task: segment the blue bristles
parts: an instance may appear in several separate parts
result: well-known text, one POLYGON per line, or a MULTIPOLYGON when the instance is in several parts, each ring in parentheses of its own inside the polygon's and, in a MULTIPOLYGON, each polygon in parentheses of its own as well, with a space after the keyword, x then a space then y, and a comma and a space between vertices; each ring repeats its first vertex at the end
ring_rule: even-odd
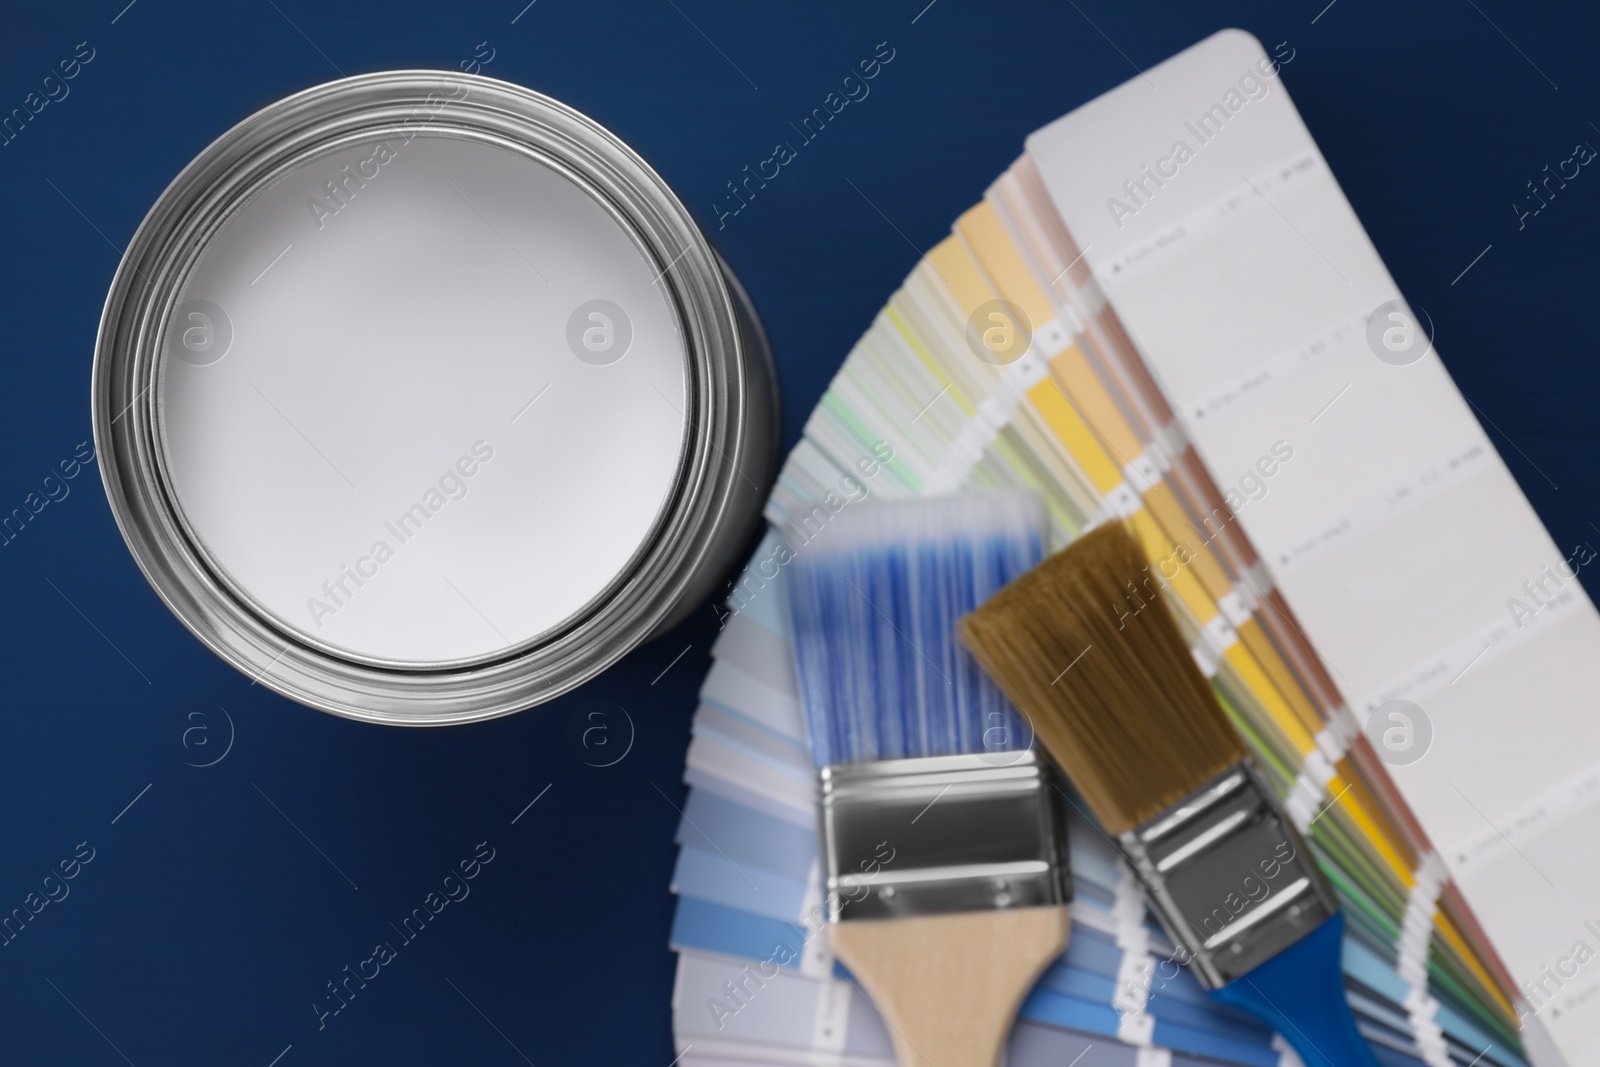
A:
POLYGON ((1044 558, 1045 515, 1037 497, 1019 493, 985 493, 854 505, 841 512, 816 539, 795 553, 788 584, 797 666, 814 764, 818 765, 1027 748, 1032 738, 1019 715, 961 645, 955 631, 958 620, 1044 558))

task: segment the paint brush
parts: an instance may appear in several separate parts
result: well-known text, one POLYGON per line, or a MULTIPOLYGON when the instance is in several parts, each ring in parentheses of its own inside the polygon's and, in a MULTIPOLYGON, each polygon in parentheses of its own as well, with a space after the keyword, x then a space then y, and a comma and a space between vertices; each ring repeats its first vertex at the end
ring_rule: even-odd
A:
POLYGON ((813 759, 818 768, 819 824, 831 950, 858 979, 889 1024, 901 1067, 932 1061, 944 1067, 990 1067, 998 1062, 1020 1003, 1045 967, 1066 948, 1070 884, 1063 815, 1058 808, 1047 762, 1033 752, 1026 724, 955 639, 956 621, 1042 558, 1045 517, 1038 500, 1027 494, 993 493, 851 505, 796 555, 788 582, 799 680, 813 759))
POLYGON ((959 624, 961 637, 992 678, 1031 719, 1040 741, 1060 764, 1146 886, 1150 902, 1192 972, 1216 999, 1251 1013, 1276 1029, 1311 1067, 1378 1067, 1372 1051, 1358 1032, 1343 993, 1340 964, 1342 922, 1332 890, 1220 706, 1151 580, 1147 558, 1126 528, 1114 522, 1087 534, 988 600, 959 624))

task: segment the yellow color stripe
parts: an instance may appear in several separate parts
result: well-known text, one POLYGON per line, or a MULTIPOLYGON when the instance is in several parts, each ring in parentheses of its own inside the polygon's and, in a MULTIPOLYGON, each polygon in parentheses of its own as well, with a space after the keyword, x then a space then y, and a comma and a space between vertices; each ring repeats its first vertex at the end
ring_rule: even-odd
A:
POLYGON ((1346 779, 1336 773, 1327 786, 1328 793, 1340 799, 1334 802, 1369 841, 1381 860, 1394 874, 1404 892, 1408 893, 1415 884, 1414 873, 1407 860, 1400 854, 1363 805, 1346 792, 1346 779))
POLYGON ((1051 369, 1068 391, 1073 401, 1104 440, 1104 445, 1125 464, 1142 454, 1145 447, 1081 349, 1075 344, 1050 359, 1051 369))
POLYGON ((943 240, 927 253, 927 259, 945 281, 963 316, 968 316, 981 304, 995 297, 989 282, 976 261, 971 257, 958 237, 952 236, 943 240))
POLYGON ((1194 529, 1172 486, 1165 480, 1152 487, 1140 487, 1146 504, 1176 544, 1182 544, 1191 557, 1190 567, 1194 570, 1199 581, 1213 596, 1218 598, 1232 590, 1232 584, 1208 542, 1202 538, 1188 536, 1194 529))
POLYGON ((1318 732, 1325 726, 1325 721, 1279 654, 1276 647, 1259 622, 1252 617, 1237 628, 1242 643, 1249 648, 1273 683, 1284 697, 1302 726, 1311 731, 1318 732))
POLYGON ((1152 573, 1158 581, 1167 584, 1186 607, 1200 626, 1204 626, 1220 614, 1215 602, 1210 598, 1189 569, 1182 565, 1182 560, 1171 540, 1148 509, 1142 508, 1127 521, 1150 562, 1152 573), (1169 565, 1175 573, 1168 574, 1169 565))
POLYGON ((1054 380, 1045 378, 1028 390, 1028 398, 1071 456, 1084 471, 1100 494, 1104 495, 1123 481, 1122 473, 1099 446, 1092 431, 1082 419, 1054 380))

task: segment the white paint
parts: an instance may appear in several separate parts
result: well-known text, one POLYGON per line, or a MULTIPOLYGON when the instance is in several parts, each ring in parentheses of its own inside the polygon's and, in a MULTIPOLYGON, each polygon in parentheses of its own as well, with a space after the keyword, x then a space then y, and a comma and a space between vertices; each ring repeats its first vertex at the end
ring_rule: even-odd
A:
POLYGON ((422 136, 389 142, 394 157, 376 165, 372 143, 302 164, 253 196, 207 243, 176 304, 202 298, 222 308, 233 330, 231 349, 203 367, 171 356, 176 340, 164 343, 158 395, 168 468, 183 515, 214 564, 279 624, 340 654, 416 666, 480 658, 548 633, 592 603, 649 539, 675 480, 685 429, 685 347, 655 266, 603 208, 571 181, 527 157, 477 141, 422 136), (601 367, 576 358, 567 341, 568 321, 580 303, 607 299, 626 310, 632 343, 619 361, 601 367), (428 511, 401 532, 393 524, 415 504, 428 511), (393 557, 378 565, 371 549, 387 543, 393 557), (359 586, 344 574, 359 565, 368 573, 359 586), (341 201, 324 185, 343 180, 341 201))

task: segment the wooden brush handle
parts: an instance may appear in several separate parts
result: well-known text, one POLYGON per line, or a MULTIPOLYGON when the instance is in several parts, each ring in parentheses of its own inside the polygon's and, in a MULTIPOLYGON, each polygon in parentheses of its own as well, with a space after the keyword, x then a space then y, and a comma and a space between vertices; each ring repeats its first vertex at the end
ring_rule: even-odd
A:
POLYGON ((1042 971, 1065 950, 1071 928, 1066 906, 1050 906, 875 920, 859 920, 830 924, 828 931, 832 951, 860 981, 890 1027, 900 1067, 996 1067, 1018 1009, 1042 971))

